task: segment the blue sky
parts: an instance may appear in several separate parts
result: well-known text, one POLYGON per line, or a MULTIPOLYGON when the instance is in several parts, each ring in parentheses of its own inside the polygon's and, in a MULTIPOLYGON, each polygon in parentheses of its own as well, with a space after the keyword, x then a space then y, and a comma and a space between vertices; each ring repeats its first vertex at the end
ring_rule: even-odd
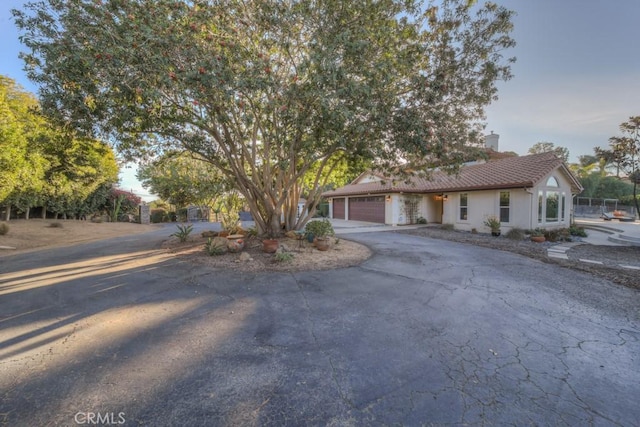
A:
MULTIPOLYGON (((514 79, 499 84, 499 99, 487 109, 487 130, 500 134, 500 151, 513 151, 522 155, 536 142, 547 141, 570 149, 570 161, 576 161, 578 156, 593 153, 593 147, 607 145, 609 137, 618 134, 618 125, 632 116, 640 114, 640 50, 637 44, 640 40, 640 27, 637 22, 640 15, 640 0, 495 0, 517 13, 513 35, 518 46, 505 54, 518 57, 513 69, 514 79)), ((11 19, 10 8, 21 8, 25 0, 4 0, 0 8, 0 73, 11 77, 34 94, 38 90, 26 78, 17 55, 21 49, 16 28, 11 19)), ((134 169, 123 169, 121 186, 142 195, 147 194, 135 179, 134 169)))

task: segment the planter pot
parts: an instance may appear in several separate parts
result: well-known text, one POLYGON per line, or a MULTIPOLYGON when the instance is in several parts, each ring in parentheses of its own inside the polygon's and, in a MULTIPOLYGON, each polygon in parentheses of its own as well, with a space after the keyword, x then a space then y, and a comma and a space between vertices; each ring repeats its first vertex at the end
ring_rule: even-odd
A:
POLYGON ((545 242, 546 238, 543 236, 531 236, 530 239, 531 241, 539 243, 545 242))
POLYGON ((317 238, 316 241, 316 246, 318 250, 323 251, 327 251, 329 248, 329 239, 325 238, 317 238))
POLYGON ((272 239, 265 239, 267 240, 263 240, 263 251, 267 253, 274 253, 277 251, 279 244, 278 240, 272 239))
POLYGON ((491 235, 495 237, 497 237, 501 235, 501 231, 497 230, 499 231, 491 231, 491 235))
POLYGON ((219 237, 228 237, 230 233, 227 231, 220 231, 218 234, 219 237))
POLYGON ((306 236, 306 238, 309 243, 313 243, 314 242, 314 238, 315 238, 313 234, 314 233, 307 233, 306 236))

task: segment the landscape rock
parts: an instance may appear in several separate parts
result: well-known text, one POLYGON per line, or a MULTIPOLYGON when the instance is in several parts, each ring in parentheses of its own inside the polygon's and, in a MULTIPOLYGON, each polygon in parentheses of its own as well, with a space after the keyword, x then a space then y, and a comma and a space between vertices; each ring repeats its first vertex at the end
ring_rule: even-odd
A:
POLYGON ((225 254, 228 250, 228 240, 224 237, 214 237, 211 244, 212 246, 213 247, 219 250, 225 254))

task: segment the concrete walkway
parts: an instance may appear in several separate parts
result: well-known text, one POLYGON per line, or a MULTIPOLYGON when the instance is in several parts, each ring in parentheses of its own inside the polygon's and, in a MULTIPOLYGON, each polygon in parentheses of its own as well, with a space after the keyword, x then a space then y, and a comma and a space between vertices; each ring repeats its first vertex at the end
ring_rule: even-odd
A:
POLYGON ((360 221, 336 219, 330 219, 336 235, 340 235, 358 233, 376 232, 385 231, 397 231, 421 228, 426 227, 426 225, 419 224, 413 225, 404 225, 396 226, 360 221))
POLYGON ((587 243, 595 245, 607 245, 609 246, 622 245, 640 246, 640 222, 605 221, 599 218, 577 218, 575 221, 577 225, 587 229, 589 236, 583 239, 587 243))

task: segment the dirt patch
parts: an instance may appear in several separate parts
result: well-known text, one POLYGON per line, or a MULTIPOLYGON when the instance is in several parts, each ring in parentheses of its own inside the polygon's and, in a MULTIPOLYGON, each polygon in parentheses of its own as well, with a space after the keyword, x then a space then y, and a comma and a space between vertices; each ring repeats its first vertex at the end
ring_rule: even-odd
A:
POLYGON ((263 253, 263 246, 261 240, 255 237, 246 239, 246 245, 242 252, 210 256, 205 251, 206 238, 193 236, 188 241, 182 243, 173 237, 163 243, 163 247, 180 257, 191 262, 217 269, 229 269, 254 272, 265 271, 284 271, 288 272, 332 269, 346 267, 359 264, 371 256, 371 251, 364 245, 338 238, 332 238, 329 251, 320 251, 306 241, 300 241, 288 238, 279 238, 280 252, 291 255, 280 257, 288 260, 278 261, 276 254, 263 253), (249 254, 250 260, 241 260, 241 253, 249 254))
POLYGON ((0 249, 0 257, 31 251, 48 247, 62 246, 126 235, 137 234, 155 230, 160 226, 154 225, 145 225, 130 223, 94 223, 90 221, 29 219, 31 220, 14 220, 3 223, 9 225, 9 232, 5 235, 0 235, 0 246, 10 247, 16 249, 0 249), (51 224, 59 224, 52 228, 51 224))

